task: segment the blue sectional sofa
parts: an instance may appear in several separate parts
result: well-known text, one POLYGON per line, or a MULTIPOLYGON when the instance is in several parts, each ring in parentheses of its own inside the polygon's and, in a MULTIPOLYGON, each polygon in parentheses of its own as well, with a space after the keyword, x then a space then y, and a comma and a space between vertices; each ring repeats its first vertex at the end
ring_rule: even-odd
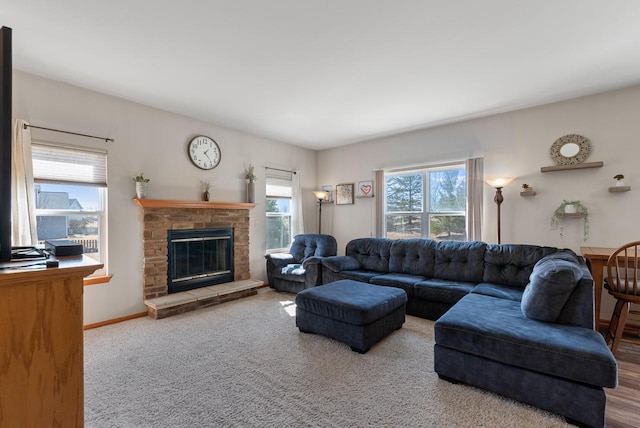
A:
POLYGON ((569 250, 531 245, 494 245, 481 242, 434 241, 425 239, 395 240, 375 238, 361 238, 348 242, 344 256, 322 257, 322 284, 347 279, 403 289, 407 294, 407 314, 435 320, 435 336, 434 369, 442 379, 476 386, 564 416, 569 422, 583 426, 603 427, 605 419, 606 397, 603 387, 613 388, 617 387, 617 363, 600 334, 594 330, 593 279, 583 259, 569 250))

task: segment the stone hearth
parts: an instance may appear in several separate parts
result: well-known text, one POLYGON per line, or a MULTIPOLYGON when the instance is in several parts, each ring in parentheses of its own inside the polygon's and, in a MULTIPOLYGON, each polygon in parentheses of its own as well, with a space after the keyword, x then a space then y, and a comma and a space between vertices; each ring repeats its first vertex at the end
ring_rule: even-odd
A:
POLYGON ((157 319, 257 293, 257 288, 263 285, 262 281, 250 280, 249 255, 249 231, 250 221, 249 210, 255 207, 255 204, 243 203, 182 201, 147 199, 133 199, 143 209, 143 245, 144 249, 143 268, 144 272, 143 295, 149 316, 157 319), (201 292, 188 292, 168 294, 167 279, 168 260, 167 255, 167 231, 171 229, 191 229, 229 227, 234 229, 234 282, 205 287, 201 292))

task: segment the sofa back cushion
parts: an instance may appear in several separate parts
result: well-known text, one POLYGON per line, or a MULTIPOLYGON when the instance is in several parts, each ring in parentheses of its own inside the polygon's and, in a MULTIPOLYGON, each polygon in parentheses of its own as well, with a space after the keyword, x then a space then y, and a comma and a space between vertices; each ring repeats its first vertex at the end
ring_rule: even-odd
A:
POLYGON ((334 237, 330 235, 316 234, 301 234, 295 236, 288 253, 294 256, 294 262, 301 263, 306 259, 313 256, 321 257, 334 256, 337 254, 337 243, 334 237))
POLYGON ((557 248, 531 245, 493 244, 488 244, 485 253, 485 261, 483 277, 483 282, 509 286, 524 289, 528 282, 531 274, 536 263, 544 257, 557 251, 557 248))
POLYGON ((535 265, 530 278, 530 283, 525 287, 521 303, 521 309, 526 317, 540 321, 551 322, 556 322, 569 298, 583 275, 582 269, 574 253, 567 251, 557 251, 559 252, 544 257, 535 265))
POLYGON ((443 279, 453 281, 460 281, 474 283, 478 283, 482 282, 484 269, 484 261, 485 251, 487 244, 483 242, 477 241, 464 242, 460 241, 441 241, 436 244, 435 253, 435 261, 434 278, 443 279))
POLYGON ((393 241, 390 250, 389 271, 395 273, 402 273, 430 277, 434 276, 435 251, 436 241, 425 239, 402 239, 393 241))
POLYGON ((350 241, 347 245, 345 255, 353 257, 359 261, 361 265, 361 270, 380 272, 389 272, 389 267, 390 249, 392 244, 392 240, 381 238, 361 238, 350 241))

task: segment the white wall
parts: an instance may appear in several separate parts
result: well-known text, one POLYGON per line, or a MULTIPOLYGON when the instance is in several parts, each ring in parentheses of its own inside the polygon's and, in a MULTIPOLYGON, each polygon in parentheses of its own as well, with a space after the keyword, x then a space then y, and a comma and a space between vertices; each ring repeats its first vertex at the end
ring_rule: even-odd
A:
MULTIPOLYGON (((640 170, 637 163, 640 158, 640 85, 631 88, 459 123, 397 135, 319 152, 318 163, 318 185, 348 183, 371 179, 373 169, 428 164, 479 156, 485 157, 485 175, 510 176, 517 179, 503 191, 505 201, 502 205, 502 243, 526 243, 570 248, 579 253, 581 246, 615 247, 630 241, 640 239, 640 223, 636 221, 640 208, 640 170), (541 173, 539 167, 554 165, 549 156, 549 148, 558 137, 574 133, 582 135, 592 140, 592 153, 586 162, 603 161, 603 168, 541 173), (559 230, 549 230, 549 218, 563 199, 581 201, 589 208, 591 229, 587 242, 582 240, 582 222, 578 220, 565 220, 564 239, 560 238, 559 230), (609 193, 607 188, 614 185, 613 176, 618 173, 625 174, 625 184, 632 187, 631 193, 609 193), (538 194, 533 197, 520 197, 519 192, 523 182, 530 184, 538 194)), ((334 234, 342 253, 347 242, 355 237, 372 236, 375 232, 372 199, 356 199, 355 205, 323 206, 323 231, 334 234)), ((496 204, 492 201, 496 191, 485 184, 483 238, 487 242, 496 242, 496 204)), ((604 296, 603 317, 607 317, 613 301, 604 296)))
MULTIPOLYGON (((115 144, 34 130, 33 137, 107 149, 109 153, 109 270, 114 276, 110 283, 86 287, 85 292, 85 323, 89 324, 145 311, 142 301, 142 230, 141 211, 131 200, 135 190, 130 176, 141 171, 151 179, 149 198, 196 200, 200 197, 200 180, 208 178, 213 181, 212 199, 220 201, 242 201, 244 186, 241 173, 249 163, 255 164, 258 175, 257 201, 264 200, 265 165, 301 170, 307 232, 317 231, 317 209, 311 191, 323 185, 371 180, 374 169, 433 163, 485 156, 485 175, 513 176, 517 179, 503 191, 505 200, 502 206, 502 242, 507 243, 527 243, 571 248, 578 253, 581 246, 615 246, 640 238, 640 227, 635 220, 640 207, 640 177, 638 173, 640 122, 640 86, 543 106, 374 140, 317 152, 262 138, 25 73, 14 71, 14 116, 38 125, 116 138, 115 144), (550 145, 559 137, 570 133, 582 134, 591 140, 593 151, 588 161, 604 161, 604 168, 540 173, 540 167, 553 164, 548 154, 550 145), (580 200, 590 209, 591 233, 586 243, 582 241, 581 221, 567 221, 563 240, 557 230, 549 230, 549 218, 563 199, 580 200), (209 135, 217 141, 222 151, 222 162, 211 172, 201 171, 191 164, 186 153, 186 143, 197 134, 209 135), (607 191, 617 173, 624 173, 632 192, 613 194, 607 191), (535 188, 537 196, 519 197, 520 186, 525 181, 535 188)), ((336 236, 341 253, 350 239, 374 235, 374 199, 356 199, 354 205, 323 205, 323 232, 336 236)), ((265 246, 264 205, 259 203, 251 213, 251 272, 253 278, 266 279, 263 256, 265 246)), ((483 239, 488 242, 496 241, 494 190, 485 185, 483 239)), ((603 318, 612 305, 605 292, 603 318)))
POLYGON ((207 178, 213 182, 212 201, 244 201, 244 186, 243 171, 250 162, 255 166, 258 179, 256 190, 257 207, 251 211, 250 248, 250 266, 252 278, 266 280, 264 263, 265 243, 265 220, 264 200, 265 166, 299 170, 301 174, 307 228, 316 227, 313 194, 316 175, 316 152, 240 132, 22 72, 14 70, 13 87, 13 117, 28 120, 34 125, 115 138, 114 143, 32 129, 33 138, 108 149, 108 234, 109 272, 114 276, 109 283, 85 287, 85 325, 146 311, 142 299, 142 222, 141 209, 130 200, 135 194, 132 176, 142 171, 151 180, 148 197, 158 199, 199 200, 201 196, 200 181, 207 178), (188 159, 186 146, 189 140, 199 134, 209 135, 219 144, 222 154, 220 165, 212 171, 204 171, 197 168, 188 159))

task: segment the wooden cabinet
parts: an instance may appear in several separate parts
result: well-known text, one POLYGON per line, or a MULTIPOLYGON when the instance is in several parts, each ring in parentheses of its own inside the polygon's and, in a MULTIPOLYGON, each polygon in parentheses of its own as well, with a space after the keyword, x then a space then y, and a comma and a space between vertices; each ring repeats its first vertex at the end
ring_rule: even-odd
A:
POLYGON ((83 297, 83 278, 103 266, 83 257, 66 260, 61 260, 59 268, 14 269, 11 263, 0 264, 0 427, 82 427, 84 423, 83 297))

